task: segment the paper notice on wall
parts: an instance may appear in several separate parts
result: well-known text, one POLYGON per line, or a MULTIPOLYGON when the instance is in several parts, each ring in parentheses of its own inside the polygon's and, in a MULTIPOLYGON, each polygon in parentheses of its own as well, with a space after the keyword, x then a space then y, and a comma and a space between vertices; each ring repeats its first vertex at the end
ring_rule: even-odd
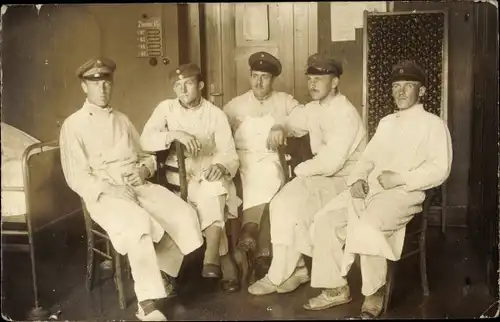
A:
POLYGON ((269 29, 268 8, 268 4, 253 3, 255 4, 244 4, 244 14, 243 31, 244 39, 247 41, 264 41, 269 40, 269 29))
POLYGON ((354 41, 356 28, 362 28, 364 21, 364 12, 365 10, 373 12, 385 12, 387 9, 387 2, 383 1, 365 2, 359 2, 355 1, 351 2, 330 2, 331 12, 331 41, 354 41))

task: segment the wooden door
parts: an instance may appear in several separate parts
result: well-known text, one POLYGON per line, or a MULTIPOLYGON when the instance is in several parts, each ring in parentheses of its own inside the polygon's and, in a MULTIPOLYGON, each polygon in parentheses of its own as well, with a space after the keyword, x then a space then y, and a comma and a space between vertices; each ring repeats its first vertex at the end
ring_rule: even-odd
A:
POLYGON ((203 6, 203 14, 204 30, 202 44, 202 52, 204 56, 204 63, 202 67, 205 73, 207 85, 207 95, 212 98, 216 105, 221 107, 235 97, 242 94, 250 89, 248 58, 252 53, 259 51, 266 51, 274 55, 281 61, 283 69, 282 73, 277 79, 274 86, 275 90, 288 92, 296 97, 299 101, 306 102, 308 98, 305 75, 304 75, 307 57, 316 52, 317 48, 316 8, 315 4, 303 3, 210 3, 203 6))

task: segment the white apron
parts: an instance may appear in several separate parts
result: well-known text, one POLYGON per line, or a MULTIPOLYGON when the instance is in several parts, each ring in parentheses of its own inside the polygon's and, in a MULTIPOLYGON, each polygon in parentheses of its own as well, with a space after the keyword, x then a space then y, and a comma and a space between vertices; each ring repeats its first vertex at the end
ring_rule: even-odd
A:
POLYGON ((386 190, 381 187, 376 178, 380 171, 373 171, 369 177, 370 192, 365 199, 352 198, 349 188, 328 203, 317 215, 334 215, 342 212, 334 211, 347 207, 347 225, 345 233, 346 241, 342 263, 342 274, 346 276, 354 260, 356 254, 362 254, 382 257, 395 262, 400 259, 404 241, 406 224, 412 219, 414 214, 421 211, 421 205, 426 195, 420 191, 406 192, 402 187, 386 190), (403 219, 401 224, 396 223, 403 219))
POLYGON ((270 114, 262 117, 257 117, 247 116, 242 122, 235 132, 234 137, 238 155, 240 160, 240 169, 239 167, 243 190, 243 210, 262 204, 269 203, 270 201, 284 183, 284 177, 278 153, 267 149, 267 140, 271 129, 275 122, 274 118, 270 114))
MULTIPOLYGON (((136 243, 143 234, 150 234, 154 242, 159 242, 166 231, 179 247, 183 254, 188 254, 198 248, 202 243, 202 238, 199 232, 199 223, 194 209, 173 193, 161 186, 147 182, 143 185, 132 187, 138 196, 139 204, 124 200, 101 195, 98 201, 86 200, 86 205, 89 211, 91 218, 107 231, 113 245, 120 254, 126 254, 132 243, 136 243)), ((115 146, 93 164, 94 174, 102 180, 114 184, 120 185, 127 184, 124 180, 124 174, 131 171, 136 162, 128 162, 114 163, 118 160, 125 160, 130 153, 127 147, 127 140, 125 136, 115 146)))
POLYGON ((272 244, 284 245, 293 248, 299 252, 308 256, 312 256, 314 244, 314 238, 312 238, 311 233, 314 229, 314 222, 319 210, 320 210, 331 200, 347 188, 347 186, 344 178, 335 177, 314 176, 310 177, 297 177, 283 187, 271 202, 270 207, 271 237, 272 244))

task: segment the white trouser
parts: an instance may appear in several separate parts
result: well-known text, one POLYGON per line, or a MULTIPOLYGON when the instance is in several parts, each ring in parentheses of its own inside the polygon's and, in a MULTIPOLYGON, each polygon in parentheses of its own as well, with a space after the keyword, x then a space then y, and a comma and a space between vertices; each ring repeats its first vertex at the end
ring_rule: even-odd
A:
POLYGON ((201 230, 205 231, 208 227, 213 226, 219 227, 223 229, 219 246, 219 255, 222 256, 226 255, 228 252, 228 243, 227 236, 225 232, 225 213, 224 211, 226 203, 226 195, 213 196, 209 196, 198 194, 196 200, 189 200, 197 210, 201 226, 201 230))
POLYGON ((305 263, 301 253, 296 250, 292 247, 287 246, 283 245, 277 245, 273 244, 273 256, 271 264, 267 275, 269 279, 273 284, 278 285, 282 284, 286 280, 292 275, 296 267, 305 267, 305 263))
POLYGON ((345 243, 345 229, 347 222, 347 210, 343 209, 332 214, 316 216, 314 225, 312 238, 314 244, 313 250, 311 280, 311 287, 320 288, 334 288, 346 285, 347 281, 341 274, 341 265, 343 257, 343 247, 345 243))
POLYGON ((155 247, 152 238, 146 234, 141 237, 137 243, 131 244, 128 250, 128 257, 134 282, 134 288, 138 302, 150 299, 166 298, 166 293, 163 284, 160 270, 176 278, 179 272, 184 256, 173 240, 166 234, 155 247))
MULTIPOLYGON (((311 282, 311 287, 320 288, 336 288, 347 284, 346 277, 342 273, 342 266, 344 254, 342 247, 344 246, 346 238, 346 226, 348 222, 348 211, 347 207, 325 213, 317 214, 315 222, 312 271, 311 282)), ((362 278, 362 295, 368 296, 373 294, 386 283, 387 267, 387 260, 383 257, 360 254, 360 266, 362 278)), ((379 219, 378 217, 369 219, 374 222, 379 219)))
MULTIPOLYGON (((315 217, 312 252, 313 250, 311 280, 311 287, 318 288, 334 288, 343 286, 347 284, 347 280, 341 273, 341 267, 343 256, 343 252, 342 248, 344 244, 346 234, 345 229, 347 222, 347 209, 341 209, 337 211, 324 216, 319 216, 315 217)), ((273 259, 268 273, 268 277, 274 285, 279 285, 292 275, 296 267, 304 266, 304 261, 301 253, 297 251, 294 247, 273 244, 273 259)), ((361 254, 360 260, 362 279, 362 294, 368 296, 374 293, 382 286, 386 283, 387 267, 387 262, 385 258, 381 257, 361 254)))
POLYGON ((387 272, 387 259, 382 257, 376 256, 366 255, 360 254, 360 261, 362 280, 362 286, 361 293, 365 296, 369 296, 373 294, 380 288, 386 284, 387 272))

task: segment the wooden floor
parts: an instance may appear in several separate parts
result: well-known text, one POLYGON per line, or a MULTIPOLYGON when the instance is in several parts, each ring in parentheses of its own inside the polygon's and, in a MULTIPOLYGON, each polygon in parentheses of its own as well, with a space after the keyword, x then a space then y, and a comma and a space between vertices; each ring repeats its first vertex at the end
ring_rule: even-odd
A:
MULTIPOLYGON (((424 299, 420 288, 418 266, 412 259, 402 264, 396 280, 396 287, 391 310, 385 317, 389 318, 477 318, 496 300, 488 294, 483 277, 483 272, 471 250, 465 229, 449 229, 445 236, 441 236, 438 229, 430 227, 428 243, 428 265, 430 296, 424 299)), ((180 296, 166 303, 164 310, 169 320, 223 320, 320 319, 326 320, 352 318, 358 316, 363 297, 360 293, 360 276, 357 267, 352 270, 349 278, 353 301, 346 305, 322 311, 310 312, 301 308, 309 297, 317 295, 318 291, 307 284, 290 294, 276 294, 260 297, 251 296, 244 288, 238 293, 227 294, 220 291, 217 284, 200 278, 200 264, 192 262, 183 269, 183 280, 180 286, 180 296)), ((39 243, 46 245, 38 260, 42 304, 52 312, 60 311, 59 320, 91 320, 96 321, 113 319, 134 320, 136 307, 131 282, 127 286, 127 295, 131 302, 126 310, 119 310, 116 293, 111 279, 106 280, 89 294, 85 289, 85 239, 82 232, 83 223, 77 217, 69 227, 70 240, 66 246, 62 244, 60 234, 56 233, 45 238, 39 243)), ((28 257, 23 254, 2 254, 2 315, 15 320, 25 320, 31 305, 32 296, 28 257)), ((494 306, 485 315, 493 316, 498 308, 494 306)))

